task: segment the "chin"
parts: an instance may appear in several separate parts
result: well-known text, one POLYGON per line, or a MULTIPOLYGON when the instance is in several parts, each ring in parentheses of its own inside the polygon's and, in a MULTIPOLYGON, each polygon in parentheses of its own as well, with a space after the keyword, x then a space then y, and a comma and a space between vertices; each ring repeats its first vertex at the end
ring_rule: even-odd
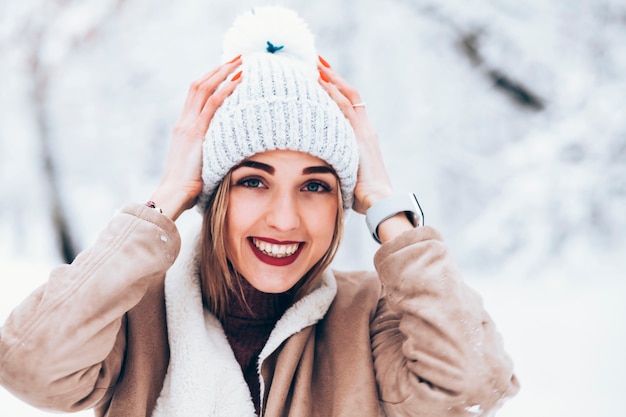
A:
POLYGON ((288 291, 295 286, 296 282, 292 283, 284 283, 286 284, 274 283, 251 282, 251 285, 261 292, 268 293, 272 293, 276 294, 283 293, 288 291))
POLYGON ((247 281, 255 288, 260 291, 267 293, 283 293, 290 290, 299 283, 306 274, 306 271, 286 274, 286 271, 282 273, 277 273, 275 269, 274 271, 267 271, 265 273, 250 274, 254 278, 247 281))

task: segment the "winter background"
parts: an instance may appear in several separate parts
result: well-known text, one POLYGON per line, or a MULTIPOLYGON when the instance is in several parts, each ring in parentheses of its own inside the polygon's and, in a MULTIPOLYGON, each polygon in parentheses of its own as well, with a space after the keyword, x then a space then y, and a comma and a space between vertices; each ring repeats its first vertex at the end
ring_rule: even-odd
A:
MULTIPOLYGON (((481 293, 515 363, 523 390, 500 410, 498 417, 623 417, 626 364, 626 283, 626 2, 622 0, 321 0, 313 2, 281 1, 299 11, 316 34, 319 52, 357 88, 367 102, 367 111, 378 130, 391 177, 398 189, 417 192, 428 222, 442 231, 469 283, 481 293)), ((0 323, 23 297, 46 280, 48 269, 88 246, 116 209, 128 201, 145 202, 160 179, 171 130, 181 108, 189 83, 220 63, 221 36, 239 12, 259 2, 214 0, 1 0, 0 7, 0 323)), ((368 237, 362 216, 351 214, 343 248, 335 264, 339 268, 369 268, 376 244, 368 237)), ((27 406, 0 388, 0 417, 50 415, 27 406)))

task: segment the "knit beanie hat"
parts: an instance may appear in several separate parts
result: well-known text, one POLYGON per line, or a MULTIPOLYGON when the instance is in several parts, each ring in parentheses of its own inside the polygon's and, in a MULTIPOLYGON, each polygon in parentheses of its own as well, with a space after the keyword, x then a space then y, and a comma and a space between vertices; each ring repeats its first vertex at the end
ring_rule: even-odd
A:
POLYGON ((272 150, 290 150, 304 152, 324 160, 336 171, 339 179, 344 209, 352 207, 353 192, 357 177, 358 161, 358 150, 353 129, 336 103, 318 83, 317 56, 314 39, 305 22, 292 10, 277 6, 256 8, 238 17, 231 28, 226 32, 223 43, 223 62, 227 61, 238 55, 242 54, 242 81, 217 110, 211 122, 204 142, 202 171, 203 189, 197 204, 201 211, 205 210, 210 197, 228 171, 245 159, 261 152, 272 150))

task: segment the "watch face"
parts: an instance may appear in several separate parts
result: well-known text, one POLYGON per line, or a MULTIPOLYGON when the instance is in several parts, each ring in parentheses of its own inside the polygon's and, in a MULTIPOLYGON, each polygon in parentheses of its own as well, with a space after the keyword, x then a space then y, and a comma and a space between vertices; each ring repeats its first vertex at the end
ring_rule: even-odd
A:
POLYGON ((415 202, 416 208, 417 209, 415 212, 417 222, 415 223, 416 227, 419 226, 423 226, 424 224, 424 216, 423 211, 415 194, 413 192, 411 195, 414 202, 415 202))

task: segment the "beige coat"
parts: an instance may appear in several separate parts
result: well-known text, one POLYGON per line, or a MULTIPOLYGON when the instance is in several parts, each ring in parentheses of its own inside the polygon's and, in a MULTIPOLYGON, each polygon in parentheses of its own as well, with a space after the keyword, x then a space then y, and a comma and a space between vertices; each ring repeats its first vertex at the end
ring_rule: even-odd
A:
MULTIPOLYGON (((181 240, 175 224, 153 210, 139 205, 128 205, 116 215, 91 248, 80 254, 72 264, 54 268, 47 282, 16 307, 0 331, 0 384, 28 403, 44 409, 72 411, 93 407, 97 416, 201 415, 242 417, 249 414, 251 403, 242 378, 217 320, 198 309, 198 293, 192 252, 179 256, 181 240)), ((447 248, 434 228, 425 227, 412 230, 383 245, 375 256, 376 272, 326 272, 319 287, 289 310, 279 322, 261 356, 260 373, 264 416, 411 416, 424 417, 489 416, 520 388, 501 340, 479 297, 462 282, 447 248)))

